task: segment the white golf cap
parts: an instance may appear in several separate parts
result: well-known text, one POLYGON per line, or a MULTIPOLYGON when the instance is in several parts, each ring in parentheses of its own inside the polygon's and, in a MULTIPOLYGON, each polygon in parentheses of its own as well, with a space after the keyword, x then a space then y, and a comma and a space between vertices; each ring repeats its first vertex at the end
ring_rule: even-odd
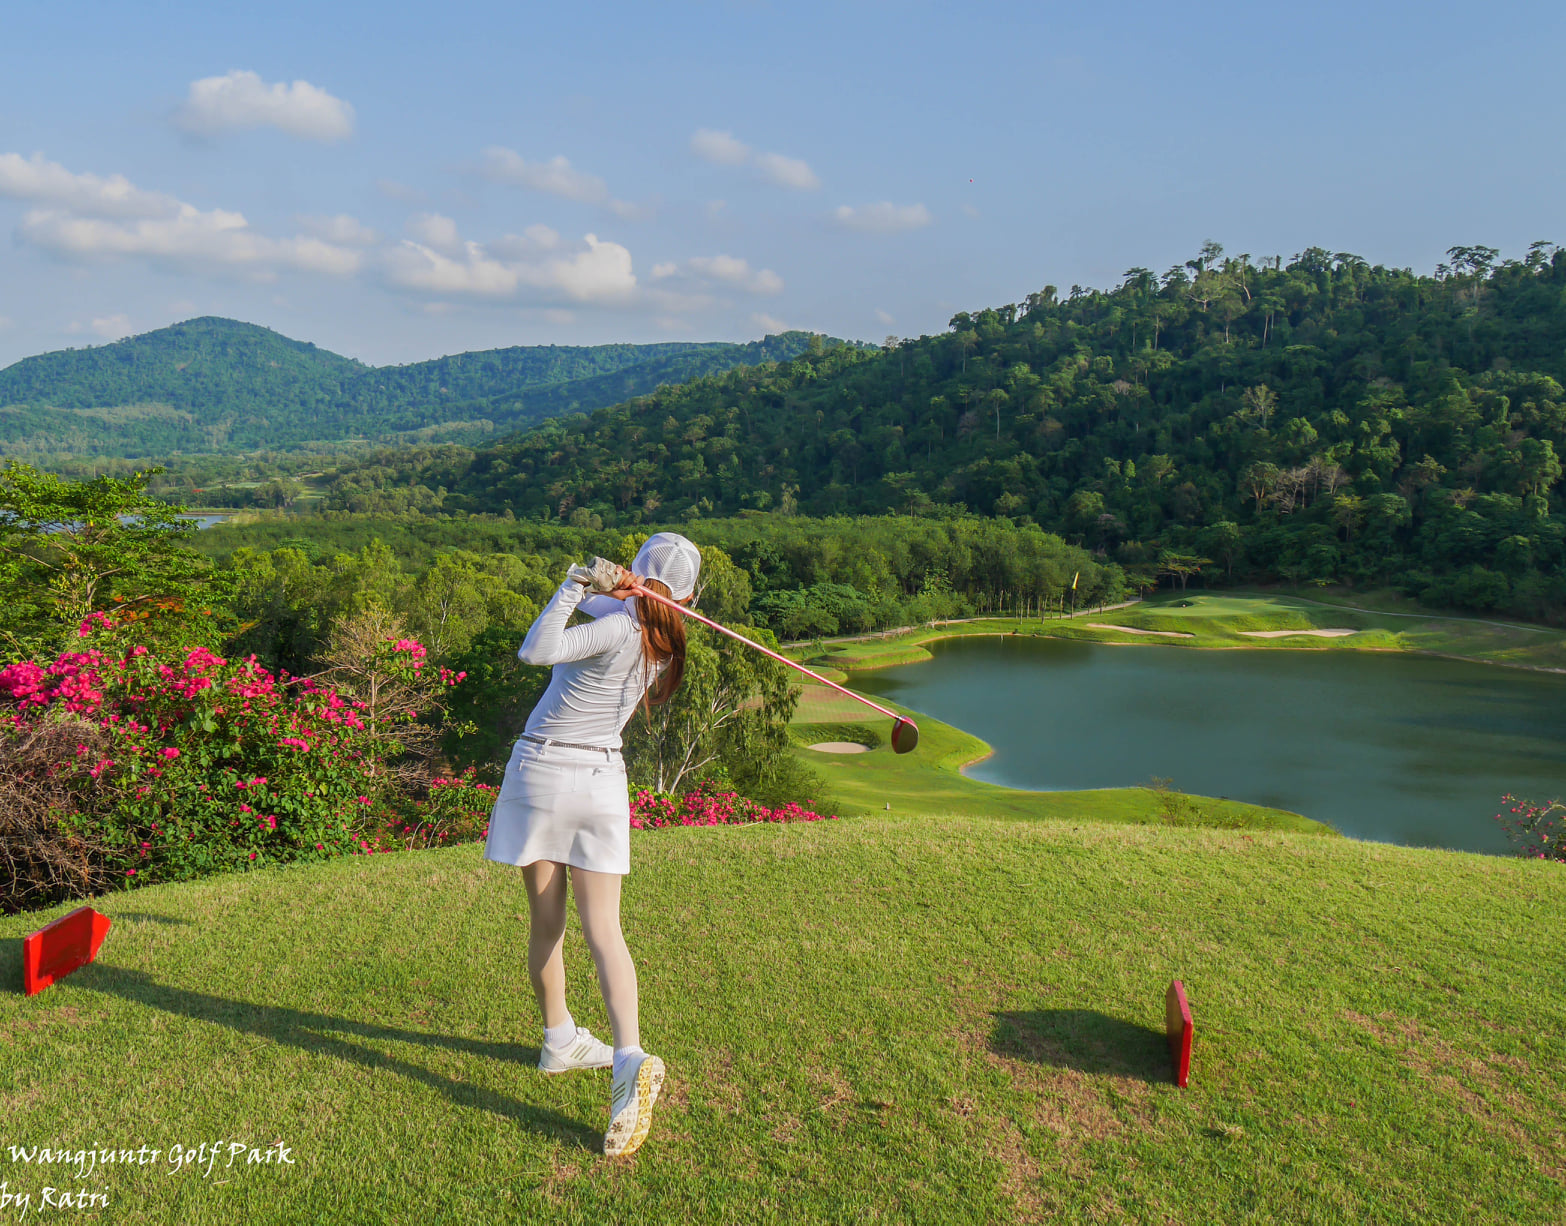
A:
POLYGON ((701 562, 699 550, 690 540, 676 533, 661 532, 652 536, 644 543, 630 567, 633 574, 641 578, 659 580, 667 586, 673 599, 682 600, 693 593, 701 562))

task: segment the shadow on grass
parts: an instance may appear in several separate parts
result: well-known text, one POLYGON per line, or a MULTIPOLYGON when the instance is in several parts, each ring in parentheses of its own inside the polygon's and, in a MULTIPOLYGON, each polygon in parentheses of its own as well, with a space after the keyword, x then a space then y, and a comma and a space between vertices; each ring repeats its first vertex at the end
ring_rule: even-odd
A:
POLYGON ((540 1052, 537 1046, 493 1042, 390 1027, 277 1006, 224 998, 157 982, 143 973, 96 962, 72 974, 73 986, 111 995, 172 1014, 222 1026, 314 1054, 326 1055, 364 1068, 395 1074, 435 1089, 459 1106, 487 1111, 513 1120, 517 1125, 577 1148, 597 1148, 600 1132, 552 1109, 540 1107, 440 1074, 341 1037, 442 1048, 519 1065, 536 1066, 540 1052))
POLYGON ((23 995, 23 950, 24 938, 2 938, 0 942, 0 994, 23 995))
POLYGON ((1088 1073, 1130 1077, 1153 1083, 1168 1083, 1173 1079, 1166 1033, 1092 1010, 1055 1009, 993 1013, 996 1023, 989 1045, 995 1054, 1088 1073))

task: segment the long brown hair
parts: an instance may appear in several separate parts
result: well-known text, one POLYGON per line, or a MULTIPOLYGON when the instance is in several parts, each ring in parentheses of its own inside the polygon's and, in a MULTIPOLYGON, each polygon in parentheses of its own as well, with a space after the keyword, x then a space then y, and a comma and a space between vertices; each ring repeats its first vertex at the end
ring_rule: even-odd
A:
MULTIPOLYGON (((668 665, 649 687, 644 697, 644 706, 662 704, 672 696, 683 678, 686 655, 686 631, 684 617, 657 601, 637 599, 637 614, 642 639, 644 666, 650 671, 667 660, 668 665)), ((669 587, 659 579, 645 579, 640 581, 648 590, 667 597, 671 595, 669 587)))

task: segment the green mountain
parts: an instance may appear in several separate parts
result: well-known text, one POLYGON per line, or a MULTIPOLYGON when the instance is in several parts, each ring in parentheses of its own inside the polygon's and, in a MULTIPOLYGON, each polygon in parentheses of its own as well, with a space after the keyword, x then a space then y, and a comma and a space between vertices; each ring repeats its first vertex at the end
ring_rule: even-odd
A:
POLYGON ((1429 602, 1566 619, 1566 518, 1555 495, 1566 441, 1566 252, 1538 243, 1521 262, 1482 247, 1457 248, 1433 277, 1316 249, 1260 265, 1213 245, 1161 277, 1133 268, 1113 291, 1075 290, 1063 301, 1051 286, 1020 303, 953 317, 948 332, 873 351, 821 346, 784 365, 729 371, 570 420, 551 421, 474 453, 459 448, 406 460, 393 482, 386 465, 339 471, 334 505, 364 511, 402 507, 596 520, 606 526, 758 510, 948 515, 961 508, 1040 523, 1140 576, 1394 585, 1429 602))
POLYGON ((180 453, 223 454, 355 441, 382 442, 407 439, 475 442, 557 414, 591 410, 677 382, 748 363, 786 360, 805 350, 810 336, 795 331, 748 344, 678 342, 653 345, 531 346, 467 353, 402 366, 372 367, 258 326, 207 316, 104 346, 39 354, 0 371, 0 446, 9 454, 43 453, 100 456, 166 456, 180 453))

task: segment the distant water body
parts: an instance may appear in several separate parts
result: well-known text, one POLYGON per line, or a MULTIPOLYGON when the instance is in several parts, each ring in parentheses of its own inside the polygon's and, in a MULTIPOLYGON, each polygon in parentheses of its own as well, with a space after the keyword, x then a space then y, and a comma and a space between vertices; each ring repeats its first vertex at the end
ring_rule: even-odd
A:
POLYGON ((853 684, 964 729, 991 744, 994 756, 967 769, 971 777, 1014 788, 1056 790, 1133 786, 1163 776, 1184 792, 1238 799, 1299 812, 1361 839, 1486 852, 1506 852, 1510 845, 1494 817, 1506 791, 1539 800, 1566 796, 1566 678, 1421 656, 1342 651, 1202 650, 1155 646, 1119 646, 1019 637, 953 639, 933 644, 930 662, 854 674, 853 684))

